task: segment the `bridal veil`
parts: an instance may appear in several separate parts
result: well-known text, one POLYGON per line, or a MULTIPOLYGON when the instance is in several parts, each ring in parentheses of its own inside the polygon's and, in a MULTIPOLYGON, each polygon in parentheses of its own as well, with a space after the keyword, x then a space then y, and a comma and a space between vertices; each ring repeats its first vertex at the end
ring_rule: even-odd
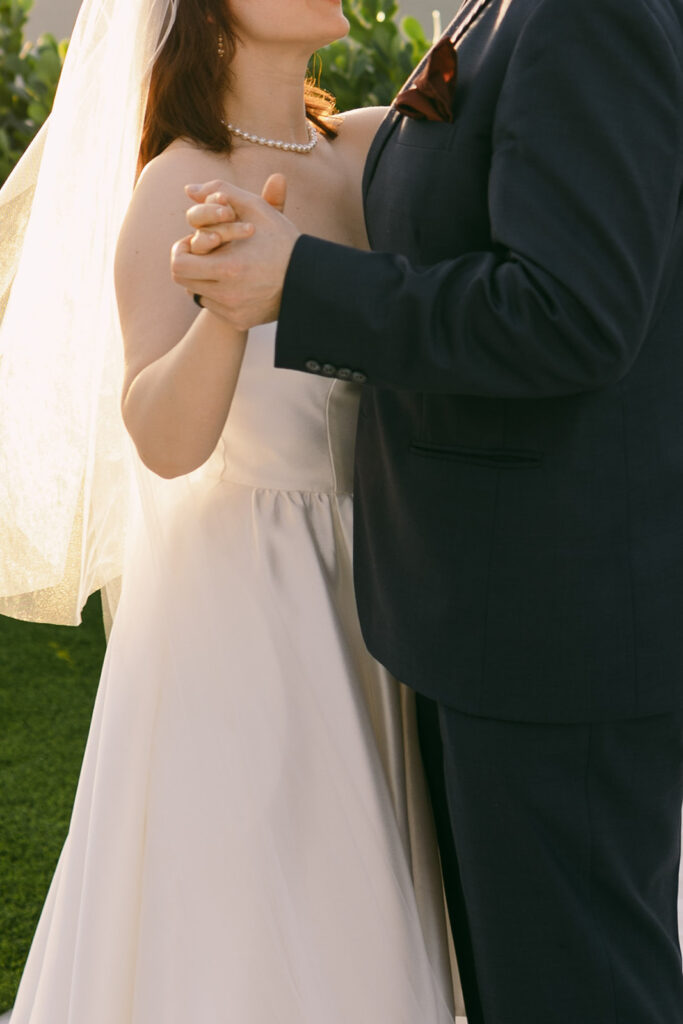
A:
POLYGON ((133 191, 151 70, 173 24, 178 0, 84 0, 72 37, 52 114, 0 192, 0 612, 25 619, 77 625, 88 595, 121 576, 131 470, 130 447, 119 412, 123 365, 123 349, 115 295, 113 265, 117 239, 133 191))

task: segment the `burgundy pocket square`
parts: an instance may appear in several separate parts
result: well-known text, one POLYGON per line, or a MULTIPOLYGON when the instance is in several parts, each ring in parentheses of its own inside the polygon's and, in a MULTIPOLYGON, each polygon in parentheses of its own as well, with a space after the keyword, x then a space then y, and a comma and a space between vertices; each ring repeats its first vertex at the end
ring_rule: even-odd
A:
POLYGON ((397 95, 394 104, 400 112, 414 118, 432 121, 453 122, 453 103, 457 82, 457 53, 451 40, 448 36, 438 42, 432 50, 424 67, 408 87, 397 95))

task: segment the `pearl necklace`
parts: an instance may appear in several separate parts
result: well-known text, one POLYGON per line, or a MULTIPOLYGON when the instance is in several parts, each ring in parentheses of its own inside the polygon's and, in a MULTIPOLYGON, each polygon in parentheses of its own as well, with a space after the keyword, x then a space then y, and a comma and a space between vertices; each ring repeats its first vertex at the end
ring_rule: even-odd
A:
POLYGON ((317 144, 319 136, 314 126, 309 122, 306 123, 309 140, 307 144, 288 143, 283 141, 270 139, 246 132, 240 129, 228 122, 223 122, 230 132, 239 138, 252 143, 291 152, 306 154, 310 153, 317 144))

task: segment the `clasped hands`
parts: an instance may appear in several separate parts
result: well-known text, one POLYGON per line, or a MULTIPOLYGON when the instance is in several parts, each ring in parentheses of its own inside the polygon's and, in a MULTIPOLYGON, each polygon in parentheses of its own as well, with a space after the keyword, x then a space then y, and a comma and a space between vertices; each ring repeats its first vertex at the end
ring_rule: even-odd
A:
POLYGON ((286 181, 282 174, 274 174, 268 179, 260 197, 224 181, 213 181, 200 186, 186 185, 186 193, 196 203, 188 210, 187 220, 194 233, 178 241, 173 247, 171 255, 171 274, 174 281, 191 295, 201 295, 201 305, 242 331, 278 318, 285 274, 300 231, 284 216, 286 181))

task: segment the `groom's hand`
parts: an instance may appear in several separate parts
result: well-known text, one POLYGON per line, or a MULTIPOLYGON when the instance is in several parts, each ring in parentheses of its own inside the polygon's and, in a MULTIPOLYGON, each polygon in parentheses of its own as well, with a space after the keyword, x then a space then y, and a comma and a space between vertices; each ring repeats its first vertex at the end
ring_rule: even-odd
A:
POLYGON ((210 199, 217 205, 229 206, 237 219, 224 225, 226 243, 209 255, 196 255, 192 252, 191 239, 186 237, 177 243, 172 250, 171 270, 174 281, 190 293, 202 295, 202 305, 228 320, 241 331, 259 324, 277 319, 286 271, 299 231, 283 214, 286 198, 286 179, 281 175, 273 175, 267 180, 261 198, 226 182, 214 181, 202 186, 188 188, 188 194, 199 205, 210 199))

